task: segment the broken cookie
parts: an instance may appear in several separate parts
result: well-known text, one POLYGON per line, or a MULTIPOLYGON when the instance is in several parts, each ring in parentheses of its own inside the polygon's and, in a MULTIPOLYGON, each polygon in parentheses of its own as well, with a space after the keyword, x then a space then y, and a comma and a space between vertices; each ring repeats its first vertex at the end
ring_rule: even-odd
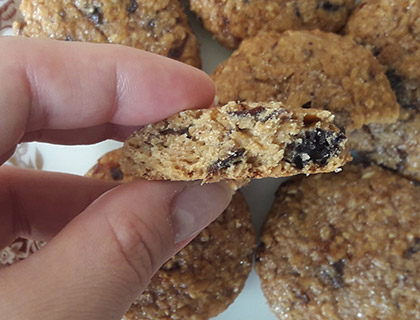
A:
POLYGON ((343 132, 332 124, 334 117, 330 112, 313 109, 287 109, 280 103, 241 103, 231 102, 224 106, 217 108, 184 111, 166 120, 145 127, 136 132, 125 142, 122 156, 120 160, 123 171, 133 176, 154 180, 201 180, 205 182, 215 182, 221 180, 238 180, 256 178, 289 176, 302 173, 308 174, 333 171, 347 162, 350 158, 348 153, 347 140, 343 132))

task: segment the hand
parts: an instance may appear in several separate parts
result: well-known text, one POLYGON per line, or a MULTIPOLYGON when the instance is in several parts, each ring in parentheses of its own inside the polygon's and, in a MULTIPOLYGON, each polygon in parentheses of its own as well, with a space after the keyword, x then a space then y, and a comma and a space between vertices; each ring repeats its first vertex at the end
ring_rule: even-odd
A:
MULTIPOLYGON (((231 193, 222 183, 201 186, 178 182, 155 182, 139 181, 123 185, 64 174, 41 172, 13 168, 3 165, 0 169, 0 249, 8 245, 19 236, 49 241, 48 245, 27 259, 0 271, 0 318, 5 319, 119 319, 147 285, 152 276, 164 262, 223 211, 231 199, 231 193)), ((109 138, 122 139, 135 127, 155 122, 184 109, 196 107, 208 107, 214 99, 214 87, 208 76, 196 69, 171 60, 138 50, 114 45, 88 44, 17 38, 0 38, 0 160, 3 164, 12 154, 18 142, 33 140, 66 144, 81 144, 97 142, 109 138)))

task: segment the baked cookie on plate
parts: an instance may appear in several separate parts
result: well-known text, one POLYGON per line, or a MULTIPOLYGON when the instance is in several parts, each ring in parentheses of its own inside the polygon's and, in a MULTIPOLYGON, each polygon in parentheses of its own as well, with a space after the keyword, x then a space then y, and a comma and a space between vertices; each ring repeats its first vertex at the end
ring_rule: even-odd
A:
POLYGON ((364 126, 362 130, 357 131, 350 135, 352 148, 358 150, 360 154, 380 164, 390 168, 411 179, 420 180, 420 2, 415 0, 371 0, 363 1, 359 4, 351 17, 345 30, 347 34, 353 37, 355 41, 369 49, 386 68, 386 74, 402 108, 397 122, 391 125, 384 125, 376 123, 364 126))
POLYGON ((189 24, 183 8, 178 0, 156 0, 152 1, 140 0, 121 0, 117 1, 107 0, 56 0, 52 1, 36 0, 22 0, 20 8, 24 20, 14 23, 15 34, 31 37, 41 37, 61 40, 121 44, 169 57, 196 67, 201 67, 201 61, 198 42, 189 24))
POLYGON ((294 178, 280 186, 262 233, 262 244, 257 251, 256 270, 260 277, 263 291, 272 310, 279 319, 304 319, 319 320, 324 319, 351 320, 420 319, 420 227, 420 188, 401 176, 376 166, 364 167, 357 165, 347 165, 341 173, 294 178))
POLYGON ((345 129, 349 132, 369 123, 392 123, 398 118, 399 106, 385 74, 384 69, 373 56, 370 51, 360 46, 350 39, 335 34, 318 31, 288 31, 281 34, 273 32, 259 34, 258 36, 244 41, 231 57, 219 66, 212 75, 215 82, 218 97, 221 105, 231 101, 283 101, 285 105, 297 107, 325 109, 335 114, 337 125, 345 129))
POLYGON ((217 40, 226 47, 234 49, 237 48, 241 41, 254 36, 260 31, 275 31, 280 32, 292 29, 319 29, 332 32, 340 30, 344 25, 356 1, 352 0, 251 0, 244 1, 230 0, 190 0, 190 7, 201 19, 205 28, 212 32, 217 40))

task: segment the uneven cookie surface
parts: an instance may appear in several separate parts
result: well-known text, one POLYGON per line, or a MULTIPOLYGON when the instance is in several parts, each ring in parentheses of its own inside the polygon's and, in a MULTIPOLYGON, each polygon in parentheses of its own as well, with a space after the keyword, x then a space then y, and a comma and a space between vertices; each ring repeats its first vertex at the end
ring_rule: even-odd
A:
POLYGON ((416 0, 364 0, 357 7, 348 22, 345 32, 352 37, 357 42, 368 48, 387 69, 387 75, 401 105, 406 108, 411 108, 420 110, 420 2, 416 0))
MULTIPOLYGON (((186 247, 179 252, 163 266, 154 277, 145 291, 132 306, 123 319, 127 320, 154 319, 181 319, 204 320, 215 316, 226 309, 235 299, 241 291, 252 268, 252 257, 256 240, 246 201, 240 193, 236 193, 229 206, 222 215, 203 231, 186 247)), ((134 179, 119 169, 118 160, 122 150, 116 150, 103 156, 87 175, 94 178, 126 182, 134 179)))
POLYGON ((326 31, 339 31, 344 25, 350 12, 354 5, 355 0, 252 0, 248 1, 226 0, 222 1, 216 0, 190 0, 191 9, 197 13, 201 18, 206 29, 212 32, 217 40, 229 48, 236 48, 242 40, 254 36, 261 30, 268 31, 275 31, 280 32, 293 29, 320 29, 326 31))
POLYGON ((403 175, 410 178, 420 180, 420 2, 404 0, 374 0, 370 1, 362 1, 350 19, 345 32, 353 37, 359 43, 368 48, 387 69, 386 73, 399 102, 403 108, 397 122, 391 125, 372 124, 364 126, 362 130, 350 134, 352 147, 377 163, 396 170, 403 175))
POLYGON ((37 0, 23 0, 20 7, 24 17, 22 22, 16 22, 14 26, 16 34, 33 37, 40 37, 71 41, 80 41, 102 43, 112 43, 121 44, 145 50, 181 61, 197 67, 201 66, 198 43, 188 23, 187 18, 178 0, 156 0, 152 1, 140 0, 122 0, 118 1, 106 0, 57 0, 53 1, 37 0))
POLYGON ((290 106, 303 106, 310 108, 326 109, 335 114, 337 124, 349 131, 359 128, 368 123, 392 123, 398 118, 399 106, 384 73, 384 69, 368 50, 358 45, 350 39, 333 34, 316 31, 290 31, 280 34, 272 32, 260 34, 256 37, 243 41, 239 49, 234 52, 232 56, 218 67, 212 76, 215 82, 221 105, 230 101, 281 101, 290 106))
POLYGON ((130 175, 153 180, 203 180, 203 182, 211 182, 221 180, 238 180, 256 178, 286 176, 303 173, 332 172, 350 159, 347 150, 347 140, 343 132, 332 124, 334 117, 327 111, 311 109, 285 109, 281 103, 239 103, 231 102, 224 106, 217 108, 184 111, 166 120, 142 128, 125 141, 123 152, 120 162, 124 171, 130 175))
POLYGON ((420 279, 420 189, 404 178, 375 166, 365 168, 349 164, 341 173, 298 178, 287 182, 279 188, 274 205, 265 224, 262 237, 263 246, 258 249, 256 269, 261 279, 263 291, 273 311, 279 319, 366 319, 370 320, 397 319, 420 319, 420 279))
POLYGON ((415 112, 412 110, 402 109, 398 121, 395 123, 387 125, 381 124, 372 124, 364 126, 362 129, 349 133, 349 140, 351 149, 357 150, 360 156, 372 160, 376 163, 395 170, 402 175, 408 178, 420 181, 420 112, 415 112))

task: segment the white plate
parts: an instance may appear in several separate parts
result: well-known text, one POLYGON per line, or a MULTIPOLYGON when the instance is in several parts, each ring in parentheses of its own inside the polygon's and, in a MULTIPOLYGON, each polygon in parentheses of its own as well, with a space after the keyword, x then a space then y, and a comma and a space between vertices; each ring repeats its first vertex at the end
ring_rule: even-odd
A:
MULTIPOLYGON (((23 144, 19 147, 14 156, 15 161, 21 166, 53 171, 84 175, 89 168, 95 164, 98 158, 108 151, 118 148, 121 144, 114 141, 106 141, 95 145, 85 146, 60 146, 42 143, 33 143, 23 144)), ((272 320, 276 319, 269 309, 261 290, 259 279, 253 270, 243 290, 233 304, 224 312, 214 319, 219 320, 252 320, 259 319, 272 320)), ((259 230, 271 205, 275 191, 282 180, 278 179, 266 179, 258 181, 254 181, 242 190, 250 207, 254 225, 259 230)), ((213 39, 210 34, 201 27, 193 15, 190 15, 190 20, 201 45, 201 52, 203 63, 203 70, 210 74, 218 64, 230 56, 231 51, 223 48, 213 39)), ((16 13, 16 3, 12 0, 0 0, 0 34, 7 35, 12 35, 10 27, 16 13)))

